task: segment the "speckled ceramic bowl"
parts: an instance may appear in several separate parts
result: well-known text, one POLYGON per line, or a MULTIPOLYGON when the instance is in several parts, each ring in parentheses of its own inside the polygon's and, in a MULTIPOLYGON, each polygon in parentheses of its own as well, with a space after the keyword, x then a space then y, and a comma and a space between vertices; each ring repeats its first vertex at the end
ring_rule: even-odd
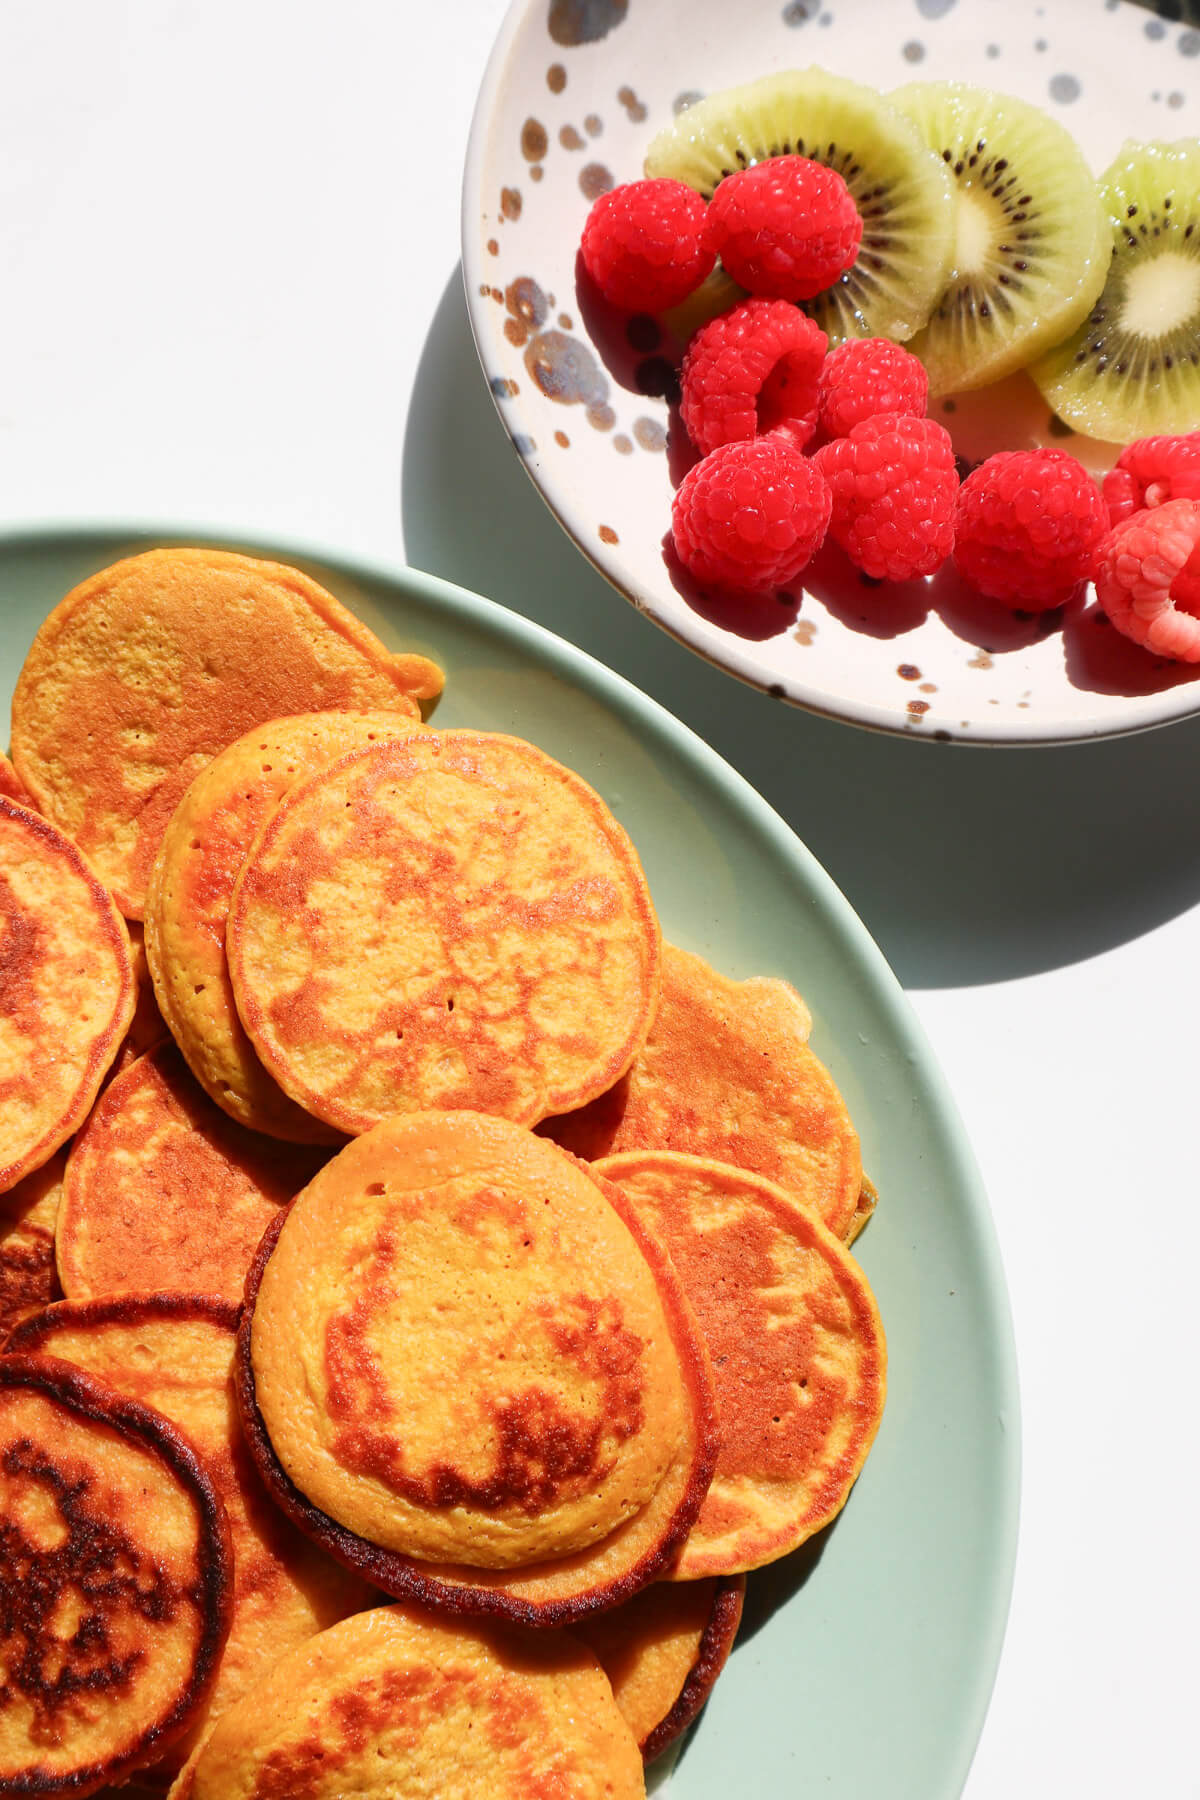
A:
MULTIPOLYGON (((1117 636, 1089 597, 1050 615, 1020 617, 970 593, 946 570, 930 581, 882 587, 865 584, 834 550, 821 552, 791 604, 721 605, 692 593, 666 557, 674 473, 663 344, 647 320, 628 334, 579 298, 576 249, 591 199, 613 183, 638 177, 649 139, 688 99, 780 68, 817 64, 887 90, 911 79, 964 79, 1014 93, 1043 106, 1070 128, 1098 173, 1127 139, 1177 138, 1194 129, 1200 97, 1200 32, 1119 0, 906 0, 758 0, 735 8, 716 0, 520 0, 507 15, 481 90, 464 173, 463 264, 475 341, 499 411, 530 476, 578 546, 625 597, 705 658, 772 695, 870 727, 985 743, 1054 742, 1137 730, 1193 713, 1200 704, 1200 669, 1160 662, 1117 636)), ((1025 376, 933 408, 967 458, 1044 441, 1065 445, 1094 467, 1108 466, 1115 449, 1051 434, 1046 408, 1025 376)))

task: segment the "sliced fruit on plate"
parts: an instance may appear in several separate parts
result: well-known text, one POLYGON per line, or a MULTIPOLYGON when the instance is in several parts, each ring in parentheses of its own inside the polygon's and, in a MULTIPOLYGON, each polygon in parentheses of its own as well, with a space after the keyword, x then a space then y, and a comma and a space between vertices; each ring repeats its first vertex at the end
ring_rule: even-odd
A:
POLYGON ((1192 139, 1173 142, 1127 143, 1099 182, 1112 244, 1104 289, 1077 330, 1035 362, 1029 371, 1054 412, 1081 433, 1126 444, 1146 435, 1189 432, 1200 419, 1200 142, 1192 139))
POLYGON ((1021 367, 1078 326, 1101 291, 1108 264, 1108 227, 1092 172, 1069 132, 1038 108, 1013 97, 961 82, 910 83, 888 97, 915 122, 924 143, 935 152, 954 182, 955 246, 952 271, 926 326, 909 344, 929 372, 931 394, 943 394, 986 385, 1021 367))
POLYGON ((836 170, 844 178, 864 223, 857 261, 831 287, 804 305, 834 345, 851 337, 886 336, 903 342, 922 326, 946 281, 954 242, 950 177, 943 164, 924 147, 912 122, 873 90, 817 68, 782 73, 712 95, 688 108, 652 141, 644 164, 647 176, 672 176, 688 183, 708 199, 725 176, 775 155, 800 154, 836 170))

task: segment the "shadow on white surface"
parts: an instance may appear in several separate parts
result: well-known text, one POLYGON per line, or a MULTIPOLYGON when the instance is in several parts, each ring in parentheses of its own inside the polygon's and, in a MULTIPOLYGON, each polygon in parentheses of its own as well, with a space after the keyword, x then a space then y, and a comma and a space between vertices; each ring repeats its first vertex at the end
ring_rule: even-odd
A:
POLYGON ((740 684, 679 645, 622 599, 585 559, 559 526, 526 476, 498 417, 474 351, 459 271, 455 270, 441 299, 418 368, 404 444, 401 503, 408 562, 481 593, 559 633, 658 699, 739 770, 793 827, 848 896, 906 987, 939 988, 1006 980, 1082 960, 1148 932, 1200 901, 1200 835, 1192 828, 1181 774, 1200 758, 1200 718, 1123 739, 1050 748, 984 749, 874 734, 789 708, 740 684))

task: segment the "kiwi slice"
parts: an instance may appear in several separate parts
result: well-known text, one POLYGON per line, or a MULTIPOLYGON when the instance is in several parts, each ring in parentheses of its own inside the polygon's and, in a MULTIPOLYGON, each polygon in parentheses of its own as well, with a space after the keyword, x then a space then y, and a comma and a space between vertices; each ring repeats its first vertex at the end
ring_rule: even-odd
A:
POLYGON ((1124 444, 1146 435, 1187 433, 1200 423, 1200 142, 1194 139, 1170 143, 1127 143, 1100 181, 1110 250, 1104 289, 1079 329, 1033 364, 1030 373, 1054 412, 1082 434, 1124 444))
POLYGON ((914 83, 889 95, 894 104, 912 118, 925 142, 939 157, 956 184, 954 268, 924 330, 908 346, 926 364, 932 395, 984 386, 1020 368, 1068 334, 1086 316, 1102 287, 1108 260, 1108 233, 1093 174, 1070 134, 1041 110, 1019 99, 957 82, 914 83))
POLYGON ((723 177, 777 154, 800 154, 833 168, 845 179, 863 220, 863 234, 856 262, 827 291, 804 303, 804 310, 823 328, 832 346, 850 337, 885 336, 903 342, 921 327, 944 286, 952 252, 953 216, 950 179, 944 165, 924 147, 912 122, 871 89, 816 68, 773 75, 710 96, 686 109, 652 141, 644 164, 647 177, 670 176, 688 183, 708 200, 723 177))

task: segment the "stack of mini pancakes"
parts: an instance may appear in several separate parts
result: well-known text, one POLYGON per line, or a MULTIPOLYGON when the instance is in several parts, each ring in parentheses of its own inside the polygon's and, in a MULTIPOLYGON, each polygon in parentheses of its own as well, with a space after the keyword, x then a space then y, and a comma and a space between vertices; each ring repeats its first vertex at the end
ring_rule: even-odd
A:
POLYGON ((836 1516, 864 1462, 883 1410, 886 1354, 877 1308, 849 1245, 875 1203, 844 1100, 808 1043, 811 1019, 795 990, 770 976, 734 982, 663 938, 637 852, 597 793, 523 739, 425 723, 442 674, 424 655, 391 653, 341 604, 298 571, 221 552, 164 549, 114 565, 66 596, 38 631, 13 697, 12 762, 0 759, 0 1331, 0 1793, 87 1794, 132 1778, 182 1800, 357 1794, 606 1800, 644 1794, 643 1768, 695 1719, 734 1642, 747 1573, 789 1552, 836 1516))

